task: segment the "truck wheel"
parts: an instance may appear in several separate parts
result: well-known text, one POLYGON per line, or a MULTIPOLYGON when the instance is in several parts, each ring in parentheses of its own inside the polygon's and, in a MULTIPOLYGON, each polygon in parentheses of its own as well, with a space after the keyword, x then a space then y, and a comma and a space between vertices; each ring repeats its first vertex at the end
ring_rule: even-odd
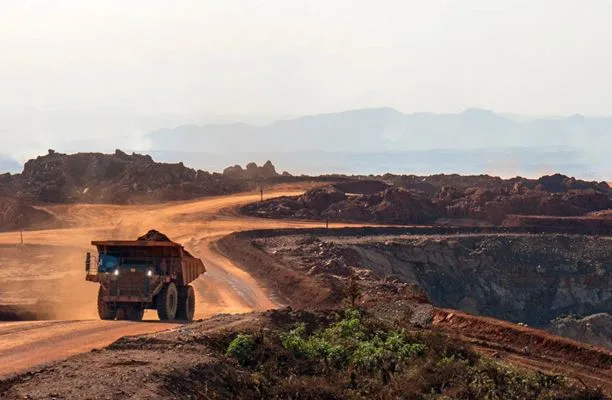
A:
POLYGON ((172 281, 164 286, 160 293, 156 297, 156 307, 158 314, 160 320, 174 320, 176 316, 178 305, 178 295, 176 286, 172 281))
POLYGON ((98 314, 101 320, 114 320, 117 314, 117 310, 114 304, 107 302, 103 301, 104 291, 103 287, 100 285, 98 293, 97 304, 98 314))
POLYGON ((179 299, 177 314, 176 318, 179 320, 192 321, 194 316, 195 306, 195 295, 194 290, 192 286, 187 285, 179 288, 178 295, 178 301, 179 299))

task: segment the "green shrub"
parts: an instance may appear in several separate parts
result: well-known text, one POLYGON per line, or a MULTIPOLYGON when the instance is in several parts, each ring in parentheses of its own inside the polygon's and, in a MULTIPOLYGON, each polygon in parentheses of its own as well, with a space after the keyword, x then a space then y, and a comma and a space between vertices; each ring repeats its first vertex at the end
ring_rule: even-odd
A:
POLYGON ((254 339, 252 335, 244 334, 239 334, 229 345, 225 354, 229 356, 235 357, 242 366, 245 366, 249 364, 253 361, 253 355, 255 348, 255 343, 254 339))
POLYGON ((333 324, 324 331, 322 335, 329 340, 348 339, 360 340, 365 338, 366 334, 366 329, 362 323, 360 310, 354 309, 349 309, 345 311, 345 318, 334 324, 333 324))
POLYGON ((361 312, 356 309, 347 309, 344 318, 323 330, 307 336, 305 324, 298 324, 289 332, 280 334, 282 346, 296 357, 322 361, 329 365, 340 368, 350 365, 362 370, 373 372, 382 369, 384 365, 397 365, 409 358, 423 355, 427 347, 421 343, 412 343, 408 341, 404 333, 395 331, 374 333, 370 327, 363 323, 361 312))

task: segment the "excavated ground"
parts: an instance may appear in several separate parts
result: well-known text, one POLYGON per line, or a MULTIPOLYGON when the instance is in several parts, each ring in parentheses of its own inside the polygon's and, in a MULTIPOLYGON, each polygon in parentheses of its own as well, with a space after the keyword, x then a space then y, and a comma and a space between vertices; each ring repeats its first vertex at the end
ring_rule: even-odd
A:
MULTIPOLYGON (((338 302, 351 274, 358 277, 363 292, 361 302, 373 306, 378 314, 393 316, 400 310, 407 313, 412 324, 439 327, 486 354, 518 365, 579 378, 612 391, 612 351, 552 335, 545 331, 525 326, 524 320, 548 327, 551 318, 566 312, 611 312, 611 242, 610 237, 518 234, 464 234, 440 235, 441 228, 366 228, 359 229, 254 231, 234 234, 221 240, 220 248, 256 278, 276 289, 285 303, 303 307, 328 306, 338 302), (424 295, 436 305, 455 309, 463 307, 472 312, 518 322, 509 322, 442 308, 427 308, 418 295, 424 295)), ((589 337, 575 337, 584 341, 589 337)))
POLYGON ((549 327, 552 320, 568 314, 586 316, 598 313, 612 313, 612 237, 552 234, 467 233, 463 234, 422 234, 416 227, 413 234, 397 229, 374 228, 370 230, 346 230, 339 232, 312 231, 308 234, 291 235, 287 230, 284 235, 257 238, 258 232, 253 233, 253 243, 282 263, 313 279, 335 277, 340 281, 355 272, 365 281, 371 280, 415 285, 422 289, 431 303, 440 307, 458 309, 472 313, 540 327, 549 327))

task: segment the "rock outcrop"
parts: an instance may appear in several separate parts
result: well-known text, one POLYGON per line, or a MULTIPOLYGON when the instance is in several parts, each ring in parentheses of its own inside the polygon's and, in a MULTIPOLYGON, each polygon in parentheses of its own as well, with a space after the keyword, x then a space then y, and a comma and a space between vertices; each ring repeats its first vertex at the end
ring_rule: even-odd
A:
MULTIPOLYGON (((223 171, 223 175, 235 179, 259 180, 272 178, 280 176, 276 171, 275 166, 269 160, 260 167, 255 162, 251 162, 246 165, 246 169, 244 169, 239 165, 235 165, 227 168, 223 171)), ((285 171, 282 176, 292 176, 285 171)))
POLYGON ((127 154, 119 150, 112 154, 90 153, 62 154, 49 150, 49 154, 27 161, 21 174, 0 176, 0 194, 21 198, 32 203, 71 203, 76 202, 99 203, 130 203, 187 199, 210 195, 228 194, 249 189, 252 185, 248 182, 231 178, 225 175, 187 168, 182 163, 170 164, 155 162, 149 155, 127 154))

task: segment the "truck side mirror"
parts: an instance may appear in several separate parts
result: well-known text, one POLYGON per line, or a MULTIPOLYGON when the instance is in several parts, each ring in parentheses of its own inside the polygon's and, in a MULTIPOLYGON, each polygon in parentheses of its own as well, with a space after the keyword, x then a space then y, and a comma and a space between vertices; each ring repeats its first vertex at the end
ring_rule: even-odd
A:
POLYGON ((86 272, 89 273, 91 265, 91 256, 90 252, 87 252, 86 254, 86 258, 85 262, 86 272))

